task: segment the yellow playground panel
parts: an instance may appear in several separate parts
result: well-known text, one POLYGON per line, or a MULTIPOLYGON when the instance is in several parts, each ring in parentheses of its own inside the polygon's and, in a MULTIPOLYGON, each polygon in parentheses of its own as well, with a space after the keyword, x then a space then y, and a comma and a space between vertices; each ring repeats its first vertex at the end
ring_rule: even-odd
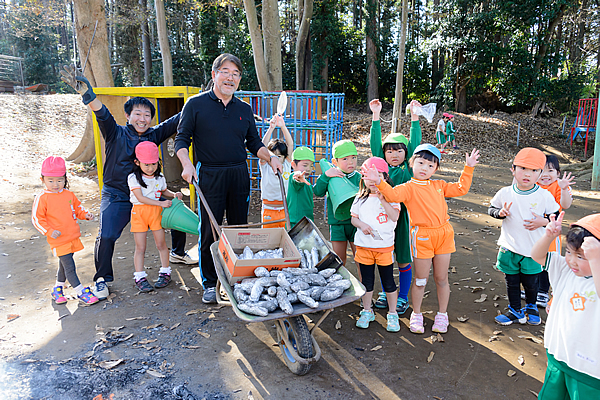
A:
MULTIPOLYGON (((132 97, 140 96, 147 98, 152 101, 156 109, 156 113, 151 123, 152 126, 159 124, 181 111, 188 98, 199 93, 202 88, 187 86, 169 86, 165 87, 107 87, 93 88, 96 95, 112 114, 118 124, 125 126, 127 122, 123 108, 124 103, 132 97)), ((182 170, 180 162, 174 153, 174 135, 160 146, 160 154, 163 166, 163 173, 168 182, 179 179, 182 170)), ((103 185, 103 165, 105 152, 104 141, 94 114, 92 112, 95 150, 100 190, 103 185)), ((195 199, 192 193, 191 200, 195 199)))

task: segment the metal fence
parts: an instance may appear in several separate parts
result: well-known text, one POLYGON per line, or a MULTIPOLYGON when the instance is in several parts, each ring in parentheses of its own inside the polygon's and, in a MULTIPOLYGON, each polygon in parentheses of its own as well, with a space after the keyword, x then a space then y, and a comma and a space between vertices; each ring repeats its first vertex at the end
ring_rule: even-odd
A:
MULTIPOLYGON (((318 162, 322 157, 331 161, 333 144, 342 139, 344 94, 336 93, 322 93, 310 91, 286 91, 288 102, 284 119, 296 146, 306 146, 314 151, 316 160, 315 167, 317 171, 309 178, 313 184, 318 174, 318 162)), ((269 126, 268 120, 277 112, 277 103, 281 92, 268 92, 240 91, 235 95, 251 105, 253 111, 261 120, 256 123, 261 139, 269 126)), ((257 158, 248 153, 248 161, 252 185, 252 190, 260 190, 260 170, 257 158)), ((273 138, 284 138, 282 133, 278 127, 273 133, 273 138)), ((294 150, 289 148, 290 153, 294 150)))
POLYGON ((0 80, 10 81, 22 86, 24 86, 23 65, 22 67, 23 58, 4 55, 0 55, 0 80))

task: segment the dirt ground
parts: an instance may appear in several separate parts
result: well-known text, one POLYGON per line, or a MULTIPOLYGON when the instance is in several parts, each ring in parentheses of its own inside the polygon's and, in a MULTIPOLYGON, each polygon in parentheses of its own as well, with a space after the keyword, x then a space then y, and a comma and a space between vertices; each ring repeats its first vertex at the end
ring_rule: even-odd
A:
MULTIPOLYGON (((465 197, 449 200, 451 222, 456 232, 457 251, 451 261, 450 327, 442 342, 434 340, 430 329, 438 305, 432 278, 425 289, 431 292, 424 301, 426 333, 419 336, 408 332, 409 311, 401 317, 401 332, 391 334, 385 330, 385 311, 378 311, 376 320, 367 331, 354 327, 360 308, 357 302, 335 309, 313 334, 322 349, 322 359, 304 376, 294 376, 283 363, 273 323, 244 324, 229 307, 204 305, 201 301, 201 289, 188 266, 172 265, 174 280, 167 288, 147 294, 138 294, 132 281, 134 240, 127 227, 116 245, 114 261, 116 280, 110 286, 110 299, 85 308, 72 296, 67 305, 54 305, 50 296, 57 265, 44 238, 32 227, 30 216, 33 197, 42 187, 38 177, 41 161, 48 155, 68 156, 79 143, 85 110, 77 95, 30 96, 0 95, 0 146, 4 160, 0 165, 0 395, 4 399, 275 399, 370 398, 393 399, 532 399, 541 387, 547 361, 542 341, 544 326, 497 326, 492 319, 507 306, 503 275, 494 269, 500 222, 485 214, 491 198, 500 187, 510 184, 509 160, 516 148, 514 140, 492 144, 466 129, 462 131, 463 143, 481 141, 482 155, 471 190, 465 197), (475 303, 484 293, 488 299, 475 303), (466 322, 459 322, 457 317, 467 317, 466 322)), ((98 214, 100 199, 95 171, 70 164, 69 180, 72 190, 89 210, 98 214)), ((80 221, 84 248, 75 258, 81 281, 90 284, 94 273, 93 249, 98 227, 97 221, 80 221)), ((574 189, 574 204, 567 212, 565 225, 599 209, 599 193, 589 191, 589 183, 578 182, 574 189)), ((444 158, 439 178, 456 180, 464 162, 464 151, 454 151, 444 158)), ((572 160, 571 155, 563 152, 553 132, 545 132, 541 141, 532 134, 524 134, 523 140, 572 160)), ((368 154, 368 120, 348 133, 357 141, 362 161, 368 154)), ((156 279, 159 267, 158 254, 150 238, 146 257, 150 278, 156 279)), ((316 202, 316 221, 324 234, 329 235, 323 216, 323 201, 316 202)), ((259 220, 258 201, 254 193, 250 221, 259 220)), ((347 113, 349 119, 366 119, 370 115, 356 111, 347 113)), ((320 317, 319 313, 308 315, 309 327, 320 317)), ((505 122, 485 115, 485 124, 505 122)), ((356 266, 351 260, 347 268, 355 274, 356 266)), ((188 236, 189 248, 198 238, 188 236)), ((422 120, 424 131, 432 127, 422 120)))

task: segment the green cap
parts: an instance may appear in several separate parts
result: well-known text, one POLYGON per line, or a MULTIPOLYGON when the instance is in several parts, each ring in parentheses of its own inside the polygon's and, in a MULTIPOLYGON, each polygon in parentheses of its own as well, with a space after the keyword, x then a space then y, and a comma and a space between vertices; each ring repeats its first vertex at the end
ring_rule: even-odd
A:
POLYGON ((315 162, 315 158, 314 153, 312 150, 307 147, 303 146, 300 146, 295 149, 292 154, 292 160, 297 161, 308 160, 314 162, 315 162))
POLYGON ((352 155, 358 155, 356 147, 352 141, 348 140, 340 140, 333 145, 333 158, 343 158, 352 155))
POLYGON ((408 145, 408 140, 403 134, 399 133, 390 133, 385 139, 382 144, 391 143, 401 143, 407 145, 408 145))

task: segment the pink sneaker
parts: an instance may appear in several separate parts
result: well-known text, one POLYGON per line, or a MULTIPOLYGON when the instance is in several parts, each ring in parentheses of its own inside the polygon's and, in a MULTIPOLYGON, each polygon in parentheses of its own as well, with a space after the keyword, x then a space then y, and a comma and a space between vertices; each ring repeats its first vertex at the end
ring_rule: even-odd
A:
POLYGON ((57 287, 54 287, 51 293, 51 295, 56 304, 63 304, 67 302, 67 300, 63 293, 63 287, 59 286, 55 286, 57 287))
POLYGON ((448 317, 447 315, 439 314, 439 313, 435 316, 434 323, 432 329, 433 332, 442 333, 446 333, 449 323, 448 317))
POLYGON ((420 334, 424 333, 423 315, 412 312, 411 314, 410 321, 410 332, 420 334))
POLYGON ((84 303, 87 305, 91 305, 96 303, 100 300, 95 296, 94 296, 89 287, 85 287, 82 292, 81 295, 78 295, 79 300, 84 303))

